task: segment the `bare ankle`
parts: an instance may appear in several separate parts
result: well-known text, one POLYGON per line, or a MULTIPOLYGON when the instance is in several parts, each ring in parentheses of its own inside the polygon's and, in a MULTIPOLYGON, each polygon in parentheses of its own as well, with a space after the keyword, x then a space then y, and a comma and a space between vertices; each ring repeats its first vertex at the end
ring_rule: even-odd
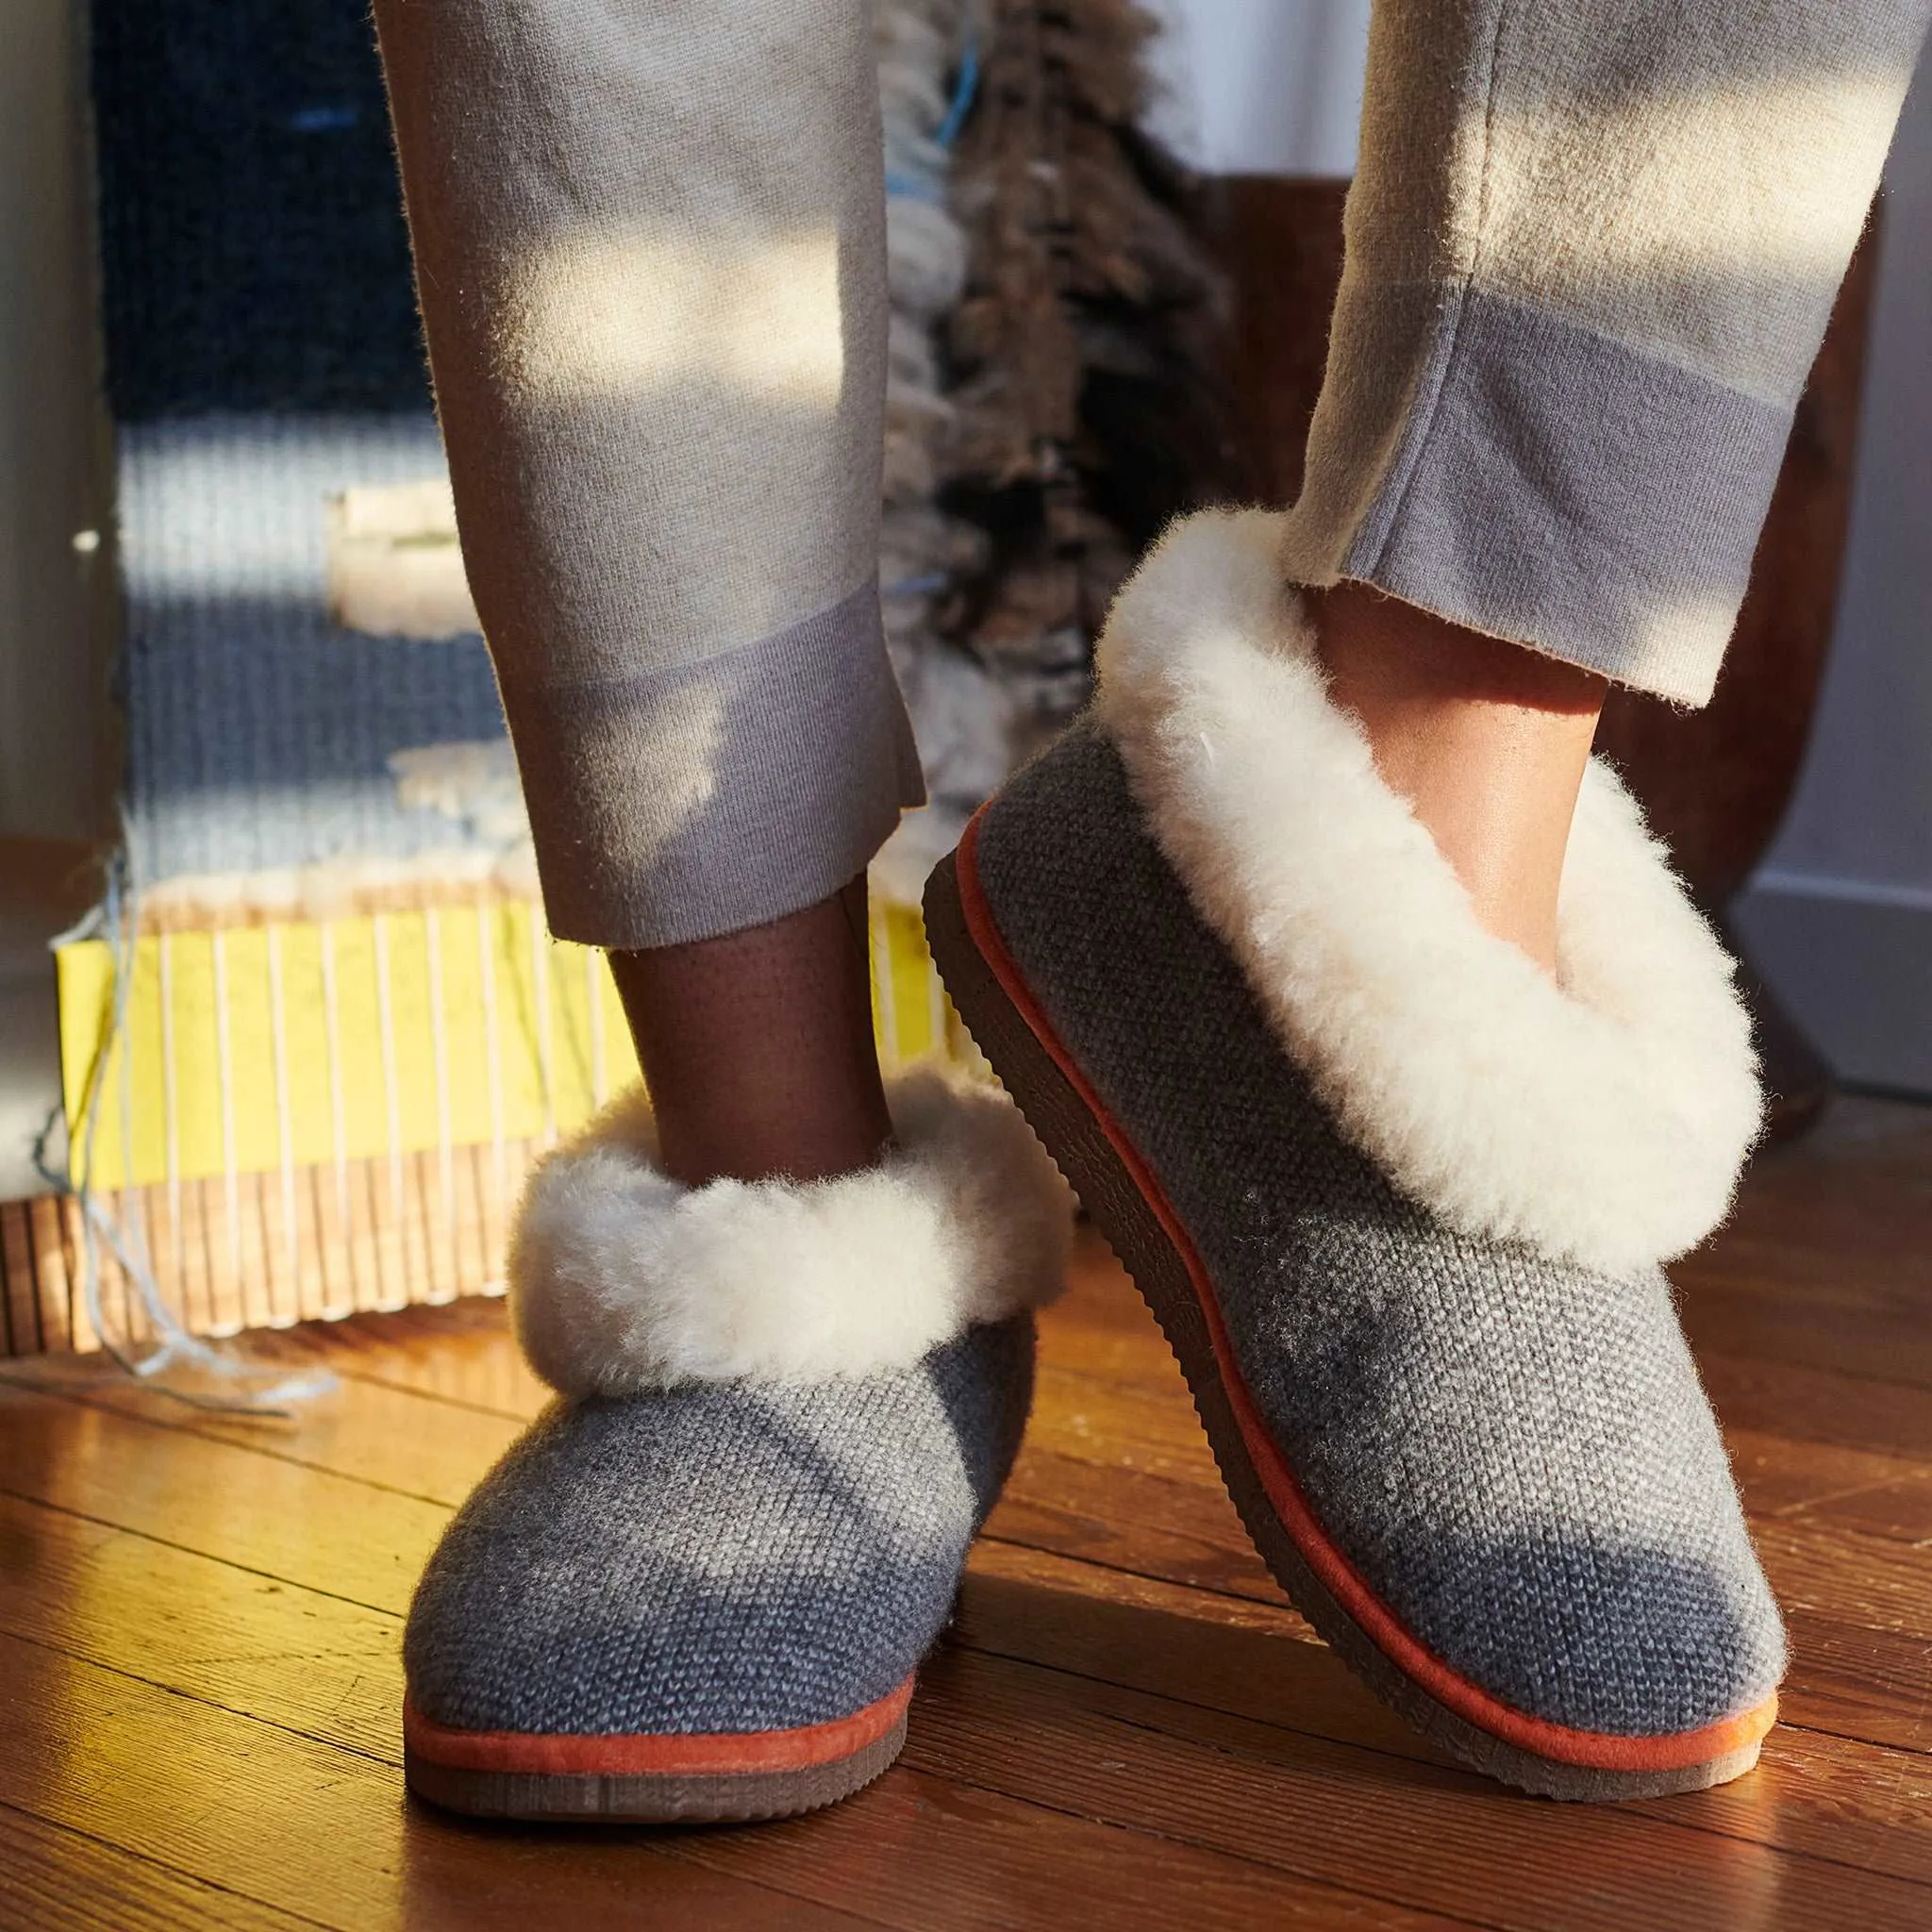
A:
POLYGON ((865 887, 862 876, 839 894, 766 925, 684 945, 609 955, 651 1096, 663 1168, 672 1177, 693 1186, 723 1178, 814 1180, 854 1171, 874 1162, 890 1142, 891 1130, 874 1050, 871 1010, 865 887))
POLYGON ((1607 684, 1593 673, 1512 643, 1475 633, 1360 584, 1342 584, 1312 597, 1321 657, 1335 698, 1360 720, 1384 781, 1407 800, 1469 893, 1474 914, 1490 931, 1522 948, 1548 971, 1555 971, 1557 894, 1572 816, 1607 684))

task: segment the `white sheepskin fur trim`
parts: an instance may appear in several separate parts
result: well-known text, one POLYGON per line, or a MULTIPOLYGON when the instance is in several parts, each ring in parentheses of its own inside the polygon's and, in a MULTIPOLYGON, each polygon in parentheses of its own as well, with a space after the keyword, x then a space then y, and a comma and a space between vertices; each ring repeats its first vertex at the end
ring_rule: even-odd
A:
POLYGON ((564 1395, 619 1395, 696 1382, 822 1379, 908 1366, 968 1327, 1048 1303, 1063 1286, 1072 1231, 1072 1196, 1044 1151, 1004 1094, 922 1069, 888 1089, 897 1146, 875 1169, 819 1183, 721 1181, 689 1190, 658 1171, 653 1125, 641 1091, 617 1102, 532 1173, 510 1245, 508 1271, 515 1332, 535 1373, 564 1395))
POLYGON ((1617 1274, 1686 1252, 1724 1218, 1762 1113, 1749 1024, 1728 957, 1692 906, 1613 770, 1593 759, 1582 790, 1560 891, 1557 979, 1479 925, 1464 890, 1408 806, 1380 780, 1359 724, 1330 699, 1301 598, 1280 576, 1278 516, 1255 511, 1200 514, 1171 528, 1118 598, 1100 648, 1098 709, 1158 843, 1204 917, 1235 955, 1291 1054, 1308 1072, 1346 1136, 1404 1191, 1463 1233, 1515 1241, 1617 1274))

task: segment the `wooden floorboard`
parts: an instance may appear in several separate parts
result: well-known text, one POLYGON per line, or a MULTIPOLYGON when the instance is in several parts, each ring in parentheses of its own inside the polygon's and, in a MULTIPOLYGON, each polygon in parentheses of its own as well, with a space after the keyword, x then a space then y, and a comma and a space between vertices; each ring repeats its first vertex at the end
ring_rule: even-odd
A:
POLYGON ((318 1922, 291 1915, 91 1838, 0 1804, 0 1871, 8 1888, 0 1900, 0 1924, 36 1928, 36 1932, 301 1932, 318 1922))
POLYGON ((556 1843, 521 1831, 474 1831, 404 1804, 396 1765, 332 1747, 48 1649, 0 1637, 0 1670, 8 1688, 8 1750, 0 1759, 0 1805, 313 1923, 349 1932, 389 1927, 518 1928, 552 1924, 778 1923, 814 1927, 869 1923, 753 1882, 691 1865, 646 1842, 579 1841, 559 1858, 556 1843))
POLYGON ((867 1793, 824 1816, 753 1830, 602 1836, 468 1828, 407 1802, 399 1785, 400 1623, 416 1573, 453 1507, 545 1398, 509 1345, 500 1304, 473 1304, 293 1331, 259 1344, 278 1357, 326 1363, 341 1386, 286 1422, 215 1416, 72 1364, 8 1364, 0 1391, 0 1927, 702 1925, 1510 1927, 1925 1927, 1932 1903, 1932 1114, 1854 1104, 1811 1145, 1759 1163, 1732 1230, 1680 1271, 1687 1323, 1727 1431, 1761 1551, 1789 1615, 1795 1652, 1785 1713, 1757 1774, 1720 1792, 1604 1810, 1527 1802, 1437 1760, 1317 1642, 1247 1545, 1160 1337, 1098 1242, 1084 1241, 1074 1291, 1045 1321, 1037 1411, 1019 1470, 973 1557, 955 1628, 924 1674, 905 1760, 867 1793))

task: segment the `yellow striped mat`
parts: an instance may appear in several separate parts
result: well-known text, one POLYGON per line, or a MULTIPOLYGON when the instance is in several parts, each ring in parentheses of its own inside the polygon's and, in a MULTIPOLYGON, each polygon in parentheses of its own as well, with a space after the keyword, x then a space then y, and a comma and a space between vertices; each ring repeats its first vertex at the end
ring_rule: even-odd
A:
MULTIPOLYGON (((93 1074, 114 1008, 114 956, 105 941, 73 941, 57 954, 63 1079, 75 1183, 90 1186, 136 1228, 163 1299, 194 1332, 214 1333, 450 1298, 496 1285, 508 1213, 527 1162, 639 1074, 621 1008, 602 955, 550 940, 533 905, 504 902, 142 936, 134 945, 125 1030, 93 1074)), ((941 988, 916 911, 879 904, 871 920, 874 1020, 888 1070, 930 1057, 984 1070, 941 988)), ((8 1353, 93 1345, 79 1314, 71 1215, 33 1223, 23 1211, 18 1241, 4 1241, 8 1353)), ((109 1284, 108 1325, 141 1325, 125 1281, 109 1284)))
MULTIPOLYGON (((601 953, 549 939, 534 906, 508 903, 149 936, 135 942, 125 1036, 109 1050, 88 1165, 87 1084, 113 1006, 113 958, 105 941, 71 942, 58 953, 63 1080, 76 1178, 100 1188, 242 1174, 567 1133, 639 1074, 615 989, 601 953)), ((874 1020, 889 1069, 935 1055, 958 1061, 972 1057, 931 965, 917 912, 882 905, 872 913, 874 1020)))

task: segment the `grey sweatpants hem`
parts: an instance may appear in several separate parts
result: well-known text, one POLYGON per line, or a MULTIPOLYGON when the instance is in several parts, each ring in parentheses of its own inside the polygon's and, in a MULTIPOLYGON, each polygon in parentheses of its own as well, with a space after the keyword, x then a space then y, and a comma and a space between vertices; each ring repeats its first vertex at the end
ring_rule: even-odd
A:
POLYGON ((1708 697, 1733 625, 1793 412, 1871 202, 1932 0, 1789 0, 1777 7, 1716 7, 1681 0, 1374 0, 1357 170, 1347 201, 1345 266, 1285 566, 1305 582, 1358 578, 1444 615, 1685 704, 1708 697))
POLYGON ((1645 691, 1694 707, 1708 701, 1743 592, 1790 424, 1790 411, 1553 314, 1470 287, 1345 291, 1351 322, 1374 340, 1409 338, 1418 377, 1397 430, 1378 438, 1339 408, 1311 440, 1308 483, 1289 520, 1283 560, 1289 576, 1307 584, 1363 581, 1476 631, 1508 639, 1645 691))
POLYGON ((501 679, 526 799, 549 926, 558 939, 626 950, 689 942, 767 923, 827 897, 865 869, 906 808, 924 802, 917 753, 884 641, 876 584, 869 582, 833 607, 765 639, 704 660, 589 685, 501 679))

